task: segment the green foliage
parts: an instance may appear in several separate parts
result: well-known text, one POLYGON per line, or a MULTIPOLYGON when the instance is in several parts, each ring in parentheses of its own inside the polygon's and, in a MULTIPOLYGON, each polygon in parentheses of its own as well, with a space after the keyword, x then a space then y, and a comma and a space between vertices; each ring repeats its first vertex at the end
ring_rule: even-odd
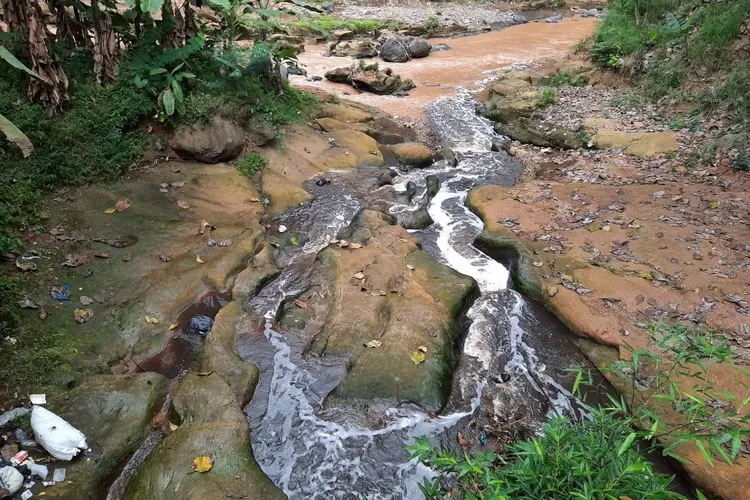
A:
POLYGON ((700 24, 700 28, 690 42, 688 46, 689 56, 692 61, 705 65, 714 66, 724 63, 729 55, 728 45, 739 36, 744 22, 750 14, 750 0, 740 0, 738 1, 707 5, 696 12, 696 22, 700 24))
POLYGON ((252 178, 257 173, 267 166, 268 162, 264 157, 256 153, 241 158, 237 163, 237 169, 249 178, 252 178))
POLYGON ((426 33, 428 34, 432 33, 439 27, 439 23, 437 17, 433 15, 430 15, 426 20, 424 24, 424 28, 426 33))
MULTIPOLYGON (((342 29, 351 31, 358 33, 372 32, 385 29, 397 29, 401 27, 401 23, 396 21, 384 21, 368 19, 347 20, 337 19, 327 16, 315 17, 315 22, 319 27, 328 32, 342 29)), ((307 28, 311 27, 310 21, 299 21, 291 23, 292 26, 303 27, 307 28)))
POLYGON ((630 349, 631 359, 618 361, 611 369, 621 376, 632 379, 633 395, 630 406, 635 418, 646 425, 649 430, 645 437, 649 439, 657 438, 669 444, 663 449, 663 454, 681 460, 676 448, 686 443, 694 445, 709 463, 713 464, 714 457, 720 457, 730 464, 737 458, 743 438, 750 436, 750 416, 746 411, 750 398, 738 401, 731 392, 716 390, 711 380, 711 371, 717 363, 725 363, 737 372, 736 385, 747 393, 750 374, 736 367, 733 361, 735 354, 731 349, 725 336, 719 332, 691 328, 681 324, 652 323, 647 326, 657 348, 654 352, 644 349, 630 349), (663 419, 658 405, 667 405, 683 420, 677 423, 663 419), (649 396, 641 403, 636 403, 635 390, 648 391, 649 396), (695 382, 674 382, 677 375, 686 380, 695 382))
POLYGON ((532 500, 551 498, 559 500, 615 499, 620 498, 663 499, 679 499, 684 497, 668 490, 672 477, 654 472, 652 466, 638 453, 635 443, 637 435, 630 426, 631 422, 621 411, 622 403, 605 408, 590 408, 591 418, 575 422, 556 417, 545 424, 542 436, 518 442, 510 446, 504 456, 498 456, 490 451, 459 455, 435 448, 424 438, 418 439, 415 445, 408 448, 412 456, 427 464, 440 474, 437 478, 422 485, 422 491, 427 499, 440 499, 455 485, 463 499, 532 500))
POLYGON ((554 88, 548 87, 544 87, 536 94, 536 105, 541 108, 547 107, 553 104, 557 101, 557 92, 554 88))
POLYGON ((585 87, 588 83, 588 78, 585 74, 563 73, 556 73, 549 77, 541 80, 540 85, 546 87, 553 87, 557 88, 562 87, 585 87))
POLYGON ((650 99, 655 100, 680 91, 685 79, 685 67, 677 61, 673 60, 660 60, 653 64, 642 80, 642 88, 646 96, 650 99))

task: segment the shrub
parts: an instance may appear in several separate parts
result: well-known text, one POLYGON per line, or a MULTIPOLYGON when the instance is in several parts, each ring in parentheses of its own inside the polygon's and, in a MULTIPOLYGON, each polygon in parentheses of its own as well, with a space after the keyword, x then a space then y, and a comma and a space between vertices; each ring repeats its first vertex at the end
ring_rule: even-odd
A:
POLYGON ((669 490, 672 477, 654 472, 651 464, 637 452, 636 433, 630 428, 630 420, 624 417, 617 408, 591 408, 591 418, 574 423, 564 418, 554 418, 544 425, 541 437, 521 441, 509 446, 506 454, 501 456, 489 451, 459 455, 434 447, 424 438, 418 439, 415 445, 407 448, 413 456, 438 471, 438 478, 425 481, 421 488, 427 499, 439 499, 456 486, 462 498, 471 499, 516 500, 535 500, 551 498, 559 500, 615 499, 620 498, 659 499, 681 499, 685 497, 669 490))
POLYGON ((240 159, 237 164, 237 169, 249 178, 251 178, 258 172, 267 166, 268 162, 265 158, 258 154, 251 154, 240 159))
POLYGON ((549 106, 553 104, 557 101, 557 92, 554 88, 548 87, 543 87, 537 94, 536 98, 536 102, 537 106, 543 108, 549 106))

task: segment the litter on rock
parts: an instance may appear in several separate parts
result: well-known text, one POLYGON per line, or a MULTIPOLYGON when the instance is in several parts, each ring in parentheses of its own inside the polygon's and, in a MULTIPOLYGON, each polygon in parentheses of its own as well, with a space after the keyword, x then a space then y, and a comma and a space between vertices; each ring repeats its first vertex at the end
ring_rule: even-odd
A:
POLYGON ((31 418, 31 426, 37 441, 44 449, 57 459, 69 461, 82 451, 88 448, 85 436, 64 419, 40 406, 33 406, 31 418))
POLYGON ((46 404, 46 394, 30 394, 29 396, 30 402, 34 405, 42 405, 46 404))
POLYGON ((54 470, 53 477, 53 481, 56 483, 64 482, 66 477, 66 469, 64 468, 58 468, 54 470))

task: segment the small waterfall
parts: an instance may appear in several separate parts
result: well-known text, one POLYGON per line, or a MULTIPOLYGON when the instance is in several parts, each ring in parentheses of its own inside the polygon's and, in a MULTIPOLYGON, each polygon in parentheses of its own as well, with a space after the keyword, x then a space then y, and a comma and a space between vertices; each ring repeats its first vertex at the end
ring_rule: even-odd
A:
MULTIPOLYGON (((525 339, 523 298, 508 288, 509 270, 471 244, 484 225, 464 204, 467 194, 474 186, 489 183, 513 186, 522 168, 505 153, 489 151, 494 135, 491 123, 475 114, 475 100, 466 92, 438 100, 427 108, 429 120, 444 145, 454 148, 459 158, 458 167, 434 167, 401 175, 400 182, 412 181, 424 191, 426 174, 439 174, 443 181, 428 210, 435 224, 416 233, 437 260, 477 280, 481 294, 468 311, 469 326, 445 415, 431 416, 415 408, 395 407, 384 409, 385 420, 374 429, 363 424, 362 415, 349 415, 347 410, 327 411, 322 407, 326 395, 345 377, 346 365, 334 361, 305 360, 301 354, 305 347, 271 327, 281 302, 302 292, 316 254, 355 216, 360 204, 340 192, 331 197, 324 196, 282 217, 312 238, 296 254, 288 256, 283 273, 248 304, 250 309, 266 319, 264 335, 238 343, 241 357, 261 368, 261 382, 246 411, 250 418, 253 452, 263 471, 293 499, 366 498, 375 499, 420 499, 419 483, 434 474, 428 467, 410 460, 404 448, 419 436, 442 440, 461 422, 476 413, 491 377, 502 372, 534 388, 540 400, 549 401, 558 412, 567 410, 569 393, 545 373, 545 366, 525 339)), ((420 195, 412 204, 392 207, 393 212, 412 210, 420 195)))

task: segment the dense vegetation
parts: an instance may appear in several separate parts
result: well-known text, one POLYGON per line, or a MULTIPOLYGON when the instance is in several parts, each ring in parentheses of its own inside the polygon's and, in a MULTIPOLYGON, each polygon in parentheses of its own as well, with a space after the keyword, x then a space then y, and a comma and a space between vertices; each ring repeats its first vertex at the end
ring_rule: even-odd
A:
POLYGON ((749 55, 740 34, 747 31, 750 12, 750 0, 705 1, 701 0, 613 0, 592 41, 591 50, 592 60, 601 67, 611 68, 634 76, 646 98, 671 103, 691 103, 694 115, 728 114, 735 122, 746 124, 750 119, 750 67, 747 63, 749 55))

